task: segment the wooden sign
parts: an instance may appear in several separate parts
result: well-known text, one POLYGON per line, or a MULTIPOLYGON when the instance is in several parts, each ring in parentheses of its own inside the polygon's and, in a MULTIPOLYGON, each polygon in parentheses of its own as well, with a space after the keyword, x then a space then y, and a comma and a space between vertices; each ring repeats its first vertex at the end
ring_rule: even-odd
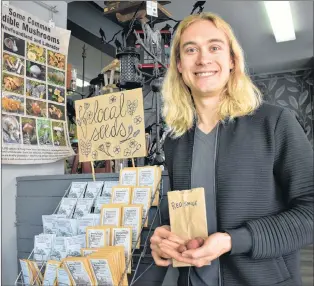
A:
POLYGON ((146 156, 145 127, 142 89, 133 89, 133 90, 118 92, 75 101, 76 118, 79 153, 79 162, 85 162, 99 160, 107 160, 127 158, 142 157, 146 156))

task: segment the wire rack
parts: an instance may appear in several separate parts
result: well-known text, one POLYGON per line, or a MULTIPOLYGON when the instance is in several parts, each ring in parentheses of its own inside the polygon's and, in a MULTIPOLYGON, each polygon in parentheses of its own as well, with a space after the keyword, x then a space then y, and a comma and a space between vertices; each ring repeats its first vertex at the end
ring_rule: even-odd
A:
MULTIPOLYGON (((139 250, 135 248, 133 249, 129 258, 126 262, 126 266, 119 283, 118 286, 121 286, 124 278, 127 274, 128 268, 130 264, 132 265, 130 277, 130 281, 129 286, 133 286, 154 264, 153 262, 147 266, 143 272, 139 276, 138 274, 140 263, 145 258, 153 259, 151 255, 147 253, 147 248, 148 250, 150 236, 153 230, 154 224, 158 216, 159 219, 159 226, 161 223, 161 215, 160 208, 163 198, 163 181, 162 176, 158 184, 156 189, 160 191, 155 193, 151 199, 151 206, 156 196, 158 193, 159 198, 159 202, 157 206, 153 206, 152 205, 149 210, 156 207, 156 211, 153 217, 151 222, 148 227, 144 227, 145 222, 149 216, 149 211, 147 212, 145 217, 142 222, 141 228, 135 245, 137 245, 141 237, 142 233, 144 229, 148 231, 147 237, 144 242, 140 246, 140 253, 134 253, 139 250), (138 258, 135 264, 132 263, 134 258, 138 258)), ((44 276, 45 271, 47 262, 44 258, 44 254, 36 253, 34 248, 26 260, 37 262, 39 272, 36 272, 37 276, 33 277, 33 283, 29 284, 25 282, 26 278, 30 278, 20 271, 16 279, 15 285, 29 286, 27 285, 36 285, 36 281, 40 276, 40 275, 44 276), (42 255, 42 260, 34 260, 35 256, 38 257, 42 255)), ((58 205, 54 211, 53 214, 57 213, 61 203, 62 199, 67 197, 69 193, 71 185, 70 185, 64 194, 58 205)), ((46 283, 44 284, 48 286, 53 286, 46 283)), ((51 252, 47 255, 50 257, 51 252)))
MULTIPOLYGON (((132 262, 134 257, 139 257, 139 258, 131 270, 133 272, 131 281, 129 285, 130 286, 134 285, 154 264, 153 261, 137 278, 137 273, 139 269, 140 263, 144 258, 152 258, 150 254, 147 254, 147 247, 148 249, 150 235, 152 232, 155 221, 158 215, 159 219, 159 226, 161 223, 161 215, 160 208, 163 198, 163 182, 162 177, 157 185, 157 189, 159 189, 159 202, 157 206, 156 212, 153 217, 152 221, 146 229, 148 229, 148 233, 146 238, 144 244, 141 245, 142 250, 139 254, 135 254, 136 249, 134 248, 129 259, 126 264, 126 267, 123 273, 118 286, 122 286, 123 279, 127 272, 129 266, 132 262)), ((136 242, 135 245, 139 242, 144 226, 145 222, 148 218, 150 212, 147 212, 142 224, 141 229, 136 242)), ((151 206, 153 202, 158 191, 156 191, 151 200, 151 206)))
MULTIPOLYGON (((24 273, 22 273, 22 270, 20 271, 18 276, 15 282, 15 285, 36 285, 36 281, 40 276, 40 275, 44 276, 44 274, 46 267, 46 262, 43 255, 42 256, 42 261, 34 260, 34 255, 36 254, 33 250, 29 256, 28 259, 29 260, 36 262, 38 266, 38 271, 36 272, 36 276, 32 278, 33 282, 29 284, 26 282, 28 279, 27 280, 25 279, 26 277, 30 279, 31 277, 30 277, 24 273)), ((46 283, 45 284, 45 285, 52 286, 54 284, 50 285, 46 283)), ((39 256, 42 255, 37 253, 38 257, 39 256)))
MULTIPOLYGON (((36 262, 38 266, 39 270, 36 277, 34 277, 33 282, 32 284, 27 284, 24 280, 24 276, 30 278, 27 275, 22 273, 22 269, 19 273, 16 279, 15 284, 16 285, 36 285, 36 281, 39 276, 45 272, 46 265, 47 261, 45 261, 44 257, 45 256, 39 253, 35 253, 35 249, 34 248, 28 257, 27 260, 30 260, 36 262), (40 255, 42 255, 42 259, 36 261, 34 258, 35 254, 37 256, 35 257, 40 257, 40 255)), ((62 198, 58 204, 58 205, 54 211, 53 214, 56 214, 58 211, 61 204, 62 199, 67 197, 71 186, 69 186, 67 190, 65 192, 62 198)), ((51 252, 47 255, 50 257, 51 252)))

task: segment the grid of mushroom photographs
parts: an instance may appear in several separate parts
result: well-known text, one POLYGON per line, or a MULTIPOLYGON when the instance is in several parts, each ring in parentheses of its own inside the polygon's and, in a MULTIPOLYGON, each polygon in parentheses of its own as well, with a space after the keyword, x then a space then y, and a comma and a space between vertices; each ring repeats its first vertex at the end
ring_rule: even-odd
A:
POLYGON ((4 32, 2 35, 2 103, 2 142, 6 144, 12 143, 19 144, 45 146, 67 146, 65 125, 66 115, 66 55, 55 52, 33 42, 28 41, 4 32))

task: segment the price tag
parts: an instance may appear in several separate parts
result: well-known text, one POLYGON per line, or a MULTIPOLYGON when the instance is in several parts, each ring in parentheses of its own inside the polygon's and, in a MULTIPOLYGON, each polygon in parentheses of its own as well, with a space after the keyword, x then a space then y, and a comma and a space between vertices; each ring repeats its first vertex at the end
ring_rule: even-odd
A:
POLYGON ((49 21, 49 26, 50 28, 54 28, 55 27, 55 23, 51 18, 49 21))
POLYGON ((158 17, 158 9, 157 2, 155 1, 146 1, 147 5, 146 4, 147 14, 148 15, 155 17, 158 17))

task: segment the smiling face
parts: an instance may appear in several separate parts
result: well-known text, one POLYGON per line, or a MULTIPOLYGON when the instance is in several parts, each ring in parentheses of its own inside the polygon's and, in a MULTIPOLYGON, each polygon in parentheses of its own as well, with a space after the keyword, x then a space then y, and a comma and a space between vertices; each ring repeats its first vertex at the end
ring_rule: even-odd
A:
POLYGON ((181 35, 180 44, 180 58, 177 64, 178 71, 182 74, 183 81, 191 90, 193 97, 205 97, 219 95, 228 81, 230 75, 230 71, 233 67, 233 61, 231 57, 228 39, 224 32, 217 28, 211 21, 205 20, 199 20, 190 25, 181 35))

